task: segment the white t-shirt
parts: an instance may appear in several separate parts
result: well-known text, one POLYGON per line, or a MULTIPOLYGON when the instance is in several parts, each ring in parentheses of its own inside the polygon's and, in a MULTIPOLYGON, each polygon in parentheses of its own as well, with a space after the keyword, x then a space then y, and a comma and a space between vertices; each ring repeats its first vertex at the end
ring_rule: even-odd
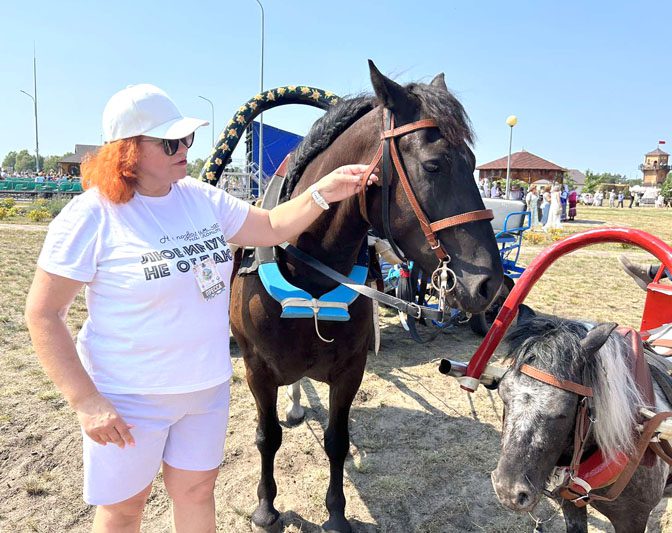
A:
POLYGON ((77 350, 82 364, 100 391, 113 393, 154 394, 182 393, 205 389, 224 382, 231 377, 232 369, 229 353, 229 284, 234 259, 226 241, 242 227, 250 205, 218 189, 188 177, 174 183, 168 195, 161 197, 134 196, 127 204, 113 204, 102 197, 95 188, 73 199, 51 223, 37 264, 45 271, 86 283, 86 301, 89 315, 77 337, 77 350), (212 258, 226 287, 223 292, 207 302, 202 296, 192 268, 193 264, 206 256, 212 258))

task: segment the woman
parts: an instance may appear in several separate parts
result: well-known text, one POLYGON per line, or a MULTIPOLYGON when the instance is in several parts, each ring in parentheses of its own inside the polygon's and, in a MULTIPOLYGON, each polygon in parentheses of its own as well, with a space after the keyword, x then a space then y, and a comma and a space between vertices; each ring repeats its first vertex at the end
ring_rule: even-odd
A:
POLYGON ((302 194, 270 211, 259 209, 186 175, 187 150, 192 145, 195 130, 208 122, 182 116, 170 98, 157 87, 145 84, 128 87, 111 97, 103 113, 104 146, 82 167, 86 192, 71 201, 50 225, 27 301, 26 317, 35 350, 43 367, 76 412, 83 431, 84 471, 84 499, 97 506, 92 531, 139 531, 142 512, 156 474, 162 465, 164 482, 172 503, 175 531, 215 532, 214 484, 222 458, 229 408, 229 380, 232 374, 229 352, 229 285, 233 259, 228 243, 270 246, 299 234, 331 204, 357 193, 364 164, 338 168, 302 194), (89 315, 74 344, 65 323, 66 312, 81 287, 85 286, 89 315))
POLYGON ((572 190, 568 196, 568 204, 569 208, 568 213, 568 219, 573 222, 577 213, 577 206, 578 194, 576 190, 572 190))
POLYGON ((554 185, 551 192, 551 196, 548 214, 548 219, 544 227, 544 232, 553 229, 562 229, 561 218, 561 191, 560 185, 554 185))
POLYGON ((560 220, 564 222, 567 218, 567 208, 568 208, 567 204, 569 192, 569 189, 567 185, 564 185, 561 189, 560 195, 561 207, 561 216, 560 220))
POLYGON ((542 213, 542 217, 541 222, 542 226, 545 226, 548 220, 550 204, 551 200, 551 195, 547 187, 544 187, 542 195, 541 209, 542 213))
POLYGON ((526 196, 525 200, 527 210, 531 213, 530 224, 532 228, 536 227, 539 223, 538 214, 538 204, 537 185, 531 185, 529 191, 526 196))

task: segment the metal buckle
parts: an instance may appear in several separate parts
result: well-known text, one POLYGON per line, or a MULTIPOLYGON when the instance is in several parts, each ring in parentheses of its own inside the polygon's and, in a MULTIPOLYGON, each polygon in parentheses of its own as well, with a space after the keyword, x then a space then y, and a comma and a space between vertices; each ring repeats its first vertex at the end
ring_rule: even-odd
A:
POLYGON ((422 310, 419 304, 417 304, 413 302, 409 302, 408 307, 406 313, 408 315, 415 319, 420 319, 422 315, 422 310), (418 314, 414 315, 410 312, 411 309, 415 309, 417 313, 418 314))

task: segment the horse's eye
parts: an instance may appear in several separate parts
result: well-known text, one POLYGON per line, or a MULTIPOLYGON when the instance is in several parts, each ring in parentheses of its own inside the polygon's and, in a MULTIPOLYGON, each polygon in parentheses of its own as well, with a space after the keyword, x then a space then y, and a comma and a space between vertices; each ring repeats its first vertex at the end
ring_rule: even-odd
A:
POLYGON ((423 169, 428 172, 433 173, 437 172, 438 171, 440 167, 438 162, 433 160, 429 160, 431 161, 426 161, 422 163, 423 169))

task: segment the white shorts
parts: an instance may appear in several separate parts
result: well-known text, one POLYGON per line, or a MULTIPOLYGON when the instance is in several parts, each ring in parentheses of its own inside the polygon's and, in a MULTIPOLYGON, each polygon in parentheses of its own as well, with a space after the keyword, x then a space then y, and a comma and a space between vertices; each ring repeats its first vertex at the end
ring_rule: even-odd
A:
POLYGON ((127 423, 136 426, 130 430, 135 440, 135 447, 127 446, 123 449, 114 444, 99 445, 83 433, 84 483, 84 500, 90 505, 109 505, 121 502, 137 494, 150 484, 160 469, 162 461, 175 468, 194 471, 205 471, 217 468, 223 459, 229 409, 230 390, 228 381, 215 387, 190 393, 150 395, 114 394, 104 393, 127 423))

